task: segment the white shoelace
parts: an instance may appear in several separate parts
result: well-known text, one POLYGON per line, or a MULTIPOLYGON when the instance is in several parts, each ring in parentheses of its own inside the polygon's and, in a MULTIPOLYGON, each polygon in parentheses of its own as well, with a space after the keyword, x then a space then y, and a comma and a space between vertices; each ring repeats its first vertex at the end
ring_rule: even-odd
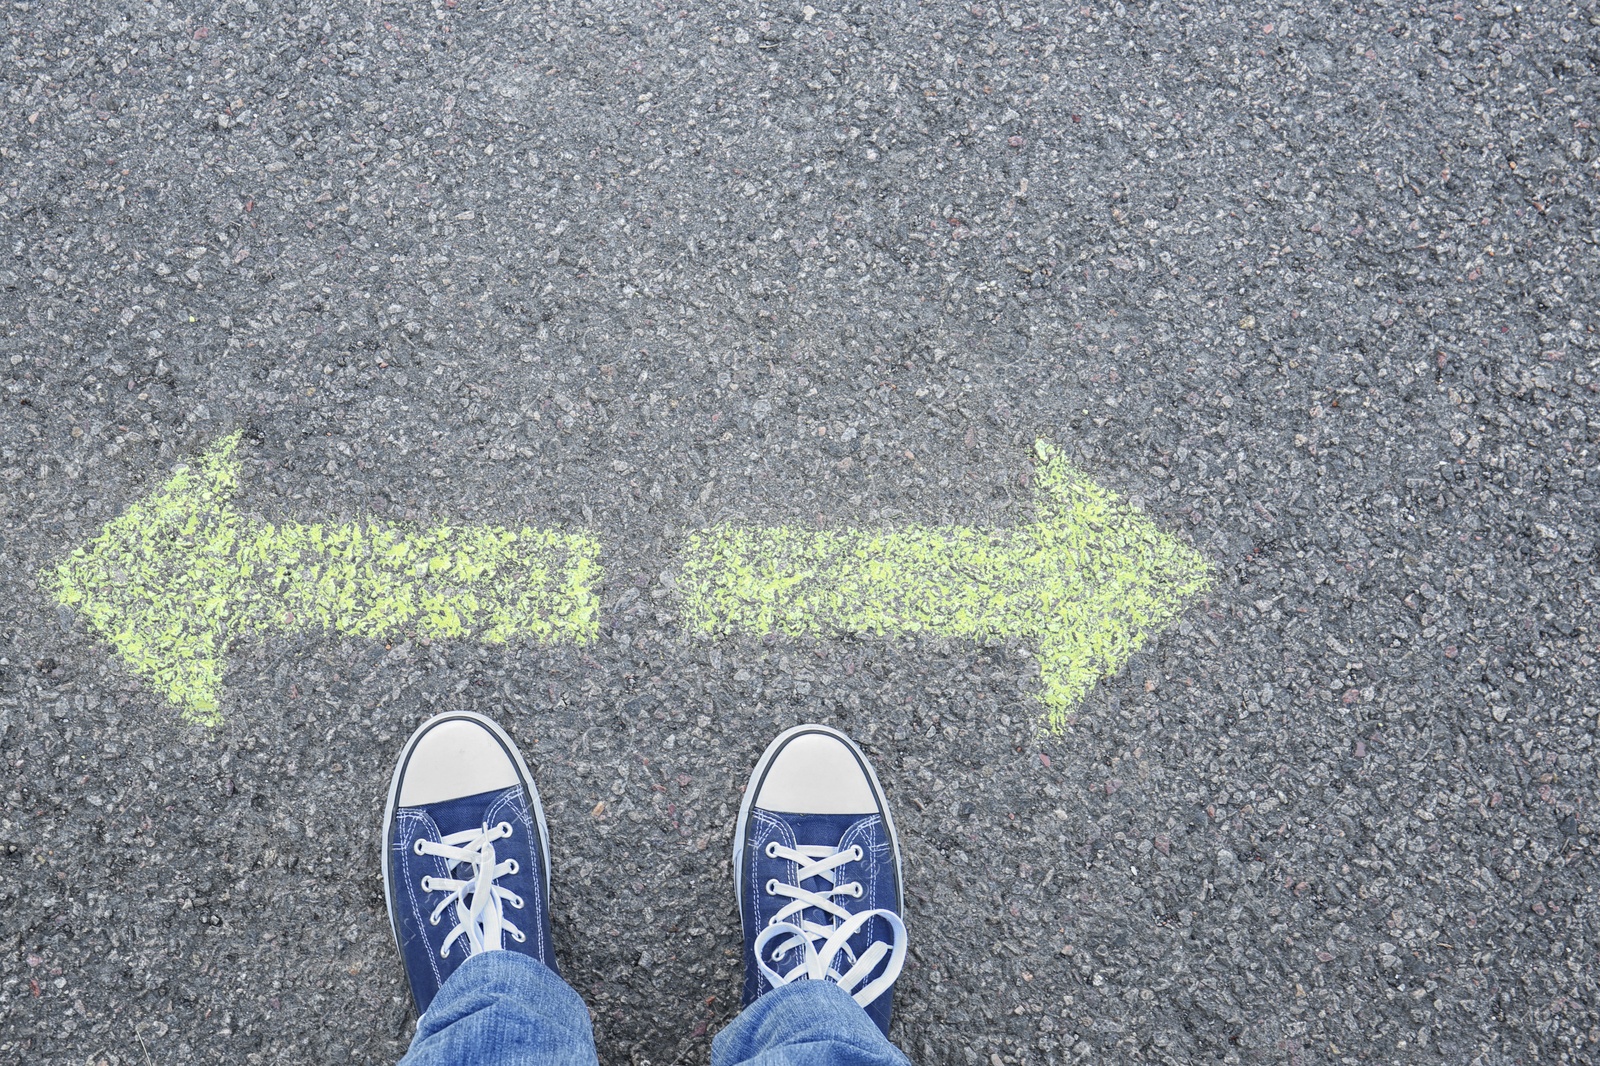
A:
POLYGON ((413 847, 417 855, 432 855, 444 857, 449 877, 422 877, 421 888, 426 893, 441 891, 448 893, 435 907, 429 918, 431 924, 438 925, 446 909, 454 903, 456 924, 446 936, 440 950, 441 957, 446 957, 455 941, 464 935, 468 940, 469 957, 485 950, 502 949, 502 935, 508 935, 517 943, 525 942, 526 936, 504 916, 503 905, 521 910, 525 903, 519 895, 495 883, 500 876, 518 873, 519 865, 515 859, 497 860, 494 841, 512 836, 512 825, 503 821, 495 826, 468 830, 445 836, 438 843, 419 839, 413 847))
POLYGON ((864 890, 859 882, 838 884, 838 866, 862 859, 864 853, 858 845, 844 850, 824 845, 805 845, 792 849, 772 841, 766 848, 766 856, 798 863, 795 885, 770 878, 763 889, 768 895, 788 897, 791 901, 774 914, 755 941, 754 950, 761 972, 775 988, 800 979, 831 979, 851 995, 860 1006, 867 1007, 894 983, 903 967, 907 938, 901 918, 891 910, 877 909, 853 913, 834 901, 834 897, 860 898, 864 890), (873 918, 883 918, 891 930, 891 942, 874 941, 858 959, 847 942, 873 918), (765 948, 779 936, 788 936, 773 952, 773 961, 780 961, 794 948, 803 949, 800 962, 786 973, 779 973, 768 964, 765 948), (798 886, 810 878, 822 878, 834 887, 824 892, 812 892, 798 886), (893 952, 883 973, 863 987, 857 988, 889 953, 893 952), (808 918, 804 911, 814 908, 829 916, 827 925, 808 918), (837 961, 841 954, 849 965, 837 961))

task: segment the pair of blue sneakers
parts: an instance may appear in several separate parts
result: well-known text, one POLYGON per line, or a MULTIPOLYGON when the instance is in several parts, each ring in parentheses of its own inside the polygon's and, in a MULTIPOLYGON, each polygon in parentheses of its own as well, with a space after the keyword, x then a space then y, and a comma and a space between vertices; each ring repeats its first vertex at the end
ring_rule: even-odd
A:
MULTIPOLYGON (((802 725, 782 733, 761 755, 745 792, 734 837, 733 874, 744 934, 744 1004, 795 980, 830 980, 849 992, 887 1036, 894 983, 903 965, 906 948, 898 843, 884 793, 866 757, 846 735, 821 725, 802 725)), ((521 752, 497 724, 473 712, 438 714, 419 728, 403 749, 392 780, 384 826, 383 872, 390 920, 419 1012, 425 1012, 444 981, 468 958, 483 951, 510 950, 530 956, 557 971, 550 922, 550 840, 537 789, 521 752)))

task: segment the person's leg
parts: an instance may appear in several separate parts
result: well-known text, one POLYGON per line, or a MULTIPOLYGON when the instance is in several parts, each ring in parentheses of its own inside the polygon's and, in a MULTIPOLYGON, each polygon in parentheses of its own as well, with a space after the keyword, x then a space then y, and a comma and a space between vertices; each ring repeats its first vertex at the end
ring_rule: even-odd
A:
POLYGON ((587 1011, 578 995, 558 977, 551 939, 548 835, 538 793, 521 753, 497 724, 468 711, 436 715, 418 729, 402 751, 392 780, 384 823, 382 866, 391 925, 420 1017, 407 1064, 558 1064, 564 1066, 597 1062, 587 1011))
POLYGON ((546 966, 531 957, 512 951, 485 951, 467 960, 446 980, 418 1022, 415 1037, 400 1066, 462 1066, 466 1064, 492 1064, 496 1066, 594 1066, 597 1060, 588 1011, 577 993, 546 966))
POLYGON ((908 1059, 892 1045, 867 1014, 842 987, 828 980, 800 980, 763 994, 713 1039, 712 1066, 907 1066, 908 1059))
POLYGON ((843 733, 811 724, 780 734, 759 760, 745 793, 734 840, 734 876, 745 940, 745 1011, 713 1040, 713 1066, 905 1066, 907 1059, 887 1040, 893 991, 906 951, 898 842, 884 793, 863 753, 843 733))

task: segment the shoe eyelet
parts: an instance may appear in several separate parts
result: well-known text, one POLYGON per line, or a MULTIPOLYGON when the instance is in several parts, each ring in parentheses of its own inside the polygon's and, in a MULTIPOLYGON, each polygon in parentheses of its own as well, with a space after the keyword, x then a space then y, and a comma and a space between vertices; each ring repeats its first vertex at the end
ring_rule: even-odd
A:
POLYGON ((413 851, 415 855, 422 856, 425 854, 423 850, 424 841, 419 838, 414 842, 413 851))
POLYGON ((423 892, 427 893, 432 891, 432 878, 426 876, 420 879, 420 886, 423 892))
POLYGON ((437 914, 431 914, 429 918, 429 924, 435 927, 439 925, 439 918, 437 914))
POLYGON ((440 953, 439 952, 441 958, 446 959, 450 956, 447 948, 441 948, 440 953))
POLYGON ((503 837, 508 838, 513 834, 513 826, 507 821, 503 821, 496 826, 497 832, 503 837))
POLYGON ((511 933, 513 940, 520 944, 526 942, 526 935, 517 930, 512 930, 511 933))
POLYGON ((507 902, 515 909, 523 909, 525 905, 525 902, 521 896, 512 896, 507 902))
POLYGON ((521 868, 515 859, 508 860, 508 875, 516 875, 521 868))
POLYGON ((778 845, 776 841, 773 841, 768 843, 765 849, 765 855, 769 858, 778 858, 777 851, 778 845))
POLYGON ((852 847, 853 857, 853 861, 862 861, 864 857, 864 851, 858 844, 852 847))
POLYGON ((864 894, 864 888, 860 882, 855 882, 850 885, 851 894, 853 898, 858 899, 862 898, 864 894))
POLYGON ((776 895, 779 882, 774 877, 773 879, 769 879, 765 886, 765 891, 767 895, 776 895))

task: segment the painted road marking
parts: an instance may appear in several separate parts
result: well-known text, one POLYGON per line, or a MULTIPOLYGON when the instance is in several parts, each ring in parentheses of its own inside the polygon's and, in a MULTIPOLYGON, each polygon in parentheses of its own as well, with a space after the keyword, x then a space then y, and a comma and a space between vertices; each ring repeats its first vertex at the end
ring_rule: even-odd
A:
POLYGON ((686 625, 705 634, 884 635, 926 633, 953 638, 1017 637, 1038 641, 1043 701, 1052 727, 1059 728, 1099 678, 1117 671, 1153 632, 1175 620, 1186 600, 1209 585, 1208 566, 1197 552, 1155 527, 1144 515, 1070 466, 1053 444, 1037 442, 1036 521, 1020 529, 982 529, 956 526, 812 531, 783 527, 717 529, 690 536, 680 575, 686 625))
POLYGON ((230 504, 238 489, 237 431, 190 465, 179 467, 161 490, 142 500, 41 578, 59 602, 79 612, 134 672, 197 724, 218 725, 225 654, 230 640, 246 632, 297 633, 322 630, 371 640, 413 634, 435 638, 469 638, 486 642, 589 643, 598 636, 599 542, 587 534, 487 526, 439 526, 417 532, 374 520, 342 524, 261 523, 245 519, 230 504))

